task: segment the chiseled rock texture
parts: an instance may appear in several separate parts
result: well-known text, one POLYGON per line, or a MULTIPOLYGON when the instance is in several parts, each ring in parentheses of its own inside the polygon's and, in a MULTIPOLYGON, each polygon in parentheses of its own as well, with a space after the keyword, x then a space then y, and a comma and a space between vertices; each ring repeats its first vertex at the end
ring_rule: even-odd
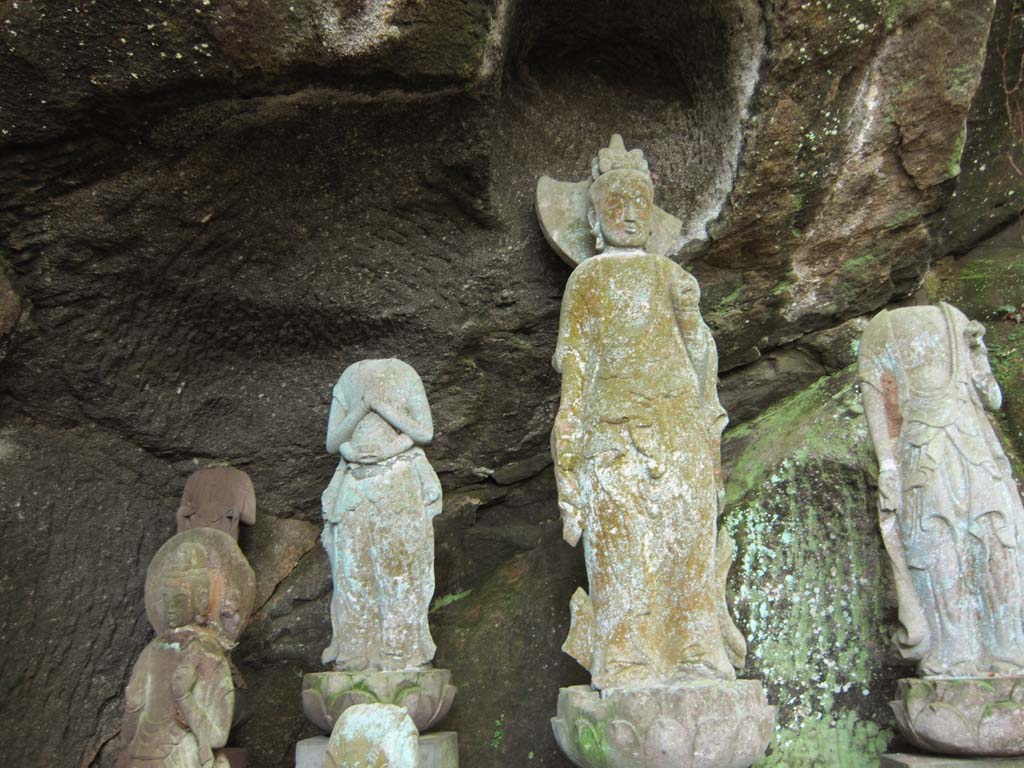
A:
MULTIPOLYGON (((320 494, 335 467, 322 448, 331 384, 348 363, 367 357, 401 356, 421 373, 435 416, 436 439, 426 452, 445 488, 445 512, 438 520, 434 626, 438 663, 451 670, 460 694, 442 728, 458 730, 464 766, 566 766, 548 726, 559 687, 585 682, 582 670, 560 652, 572 592, 584 583, 581 555, 559 542, 547 439, 559 391, 550 361, 568 269, 544 242, 531 206, 537 177, 573 178, 613 131, 646 150, 657 176, 658 204, 680 219, 692 240, 679 257, 702 283, 702 309, 721 351, 722 400, 741 421, 790 393, 822 391, 813 381, 850 363, 858 318, 915 291, 934 256, 963 252, 1017 216, 1024 186, 1005 158, 1016 146, 1001 97, 1001 53, 1019 57, 1023 32, 1010 0, 831 0, 827 2, 539 0, 187 0, 140 3, 7 0, 0 7, 0 505, 5 565, 0 580, 0 721, 15 724, 0 741, 0 761, 16 766, 111 766, 130 664, 150 639, 142 605, 143 577, 152 554, 174 531, 173 514, 186 477, 201 466, 225 461, 251 475, 260 504, 259 531, 243 530, 240 543, 258 575, 259 609, 233 657, 245 678, 249 716, 232 734, 254 768, 288 766, 295 741, 314 732, 301 715, 301 673, 317 670, 328 630, 329 571, 316 539, 320 494)), ((866 587, 819 604, 855 600, 864 641, 841 657, 805 651, 812 639, 848 625, 771 614, 766 596, 800 576, 800 563, 782 558, 737 568, 732 588, 754 651, 750 664, 780 708, 784 765, 808 764, 852 740, 871 753, 892 726, 871 680, 889 680, 886 596, 866 587)), ((831 564, 815 549, 812 589, 831 590, 838 577, 885 583, 862 466, 817 486, 807 474, 802 493, 816 499, 818 545, 839 552, 831 564)), ((759 517, 734 494, 728 524, 753 553, 759 517)), ((997 376, 1020 358, 992 352, 997 376)))

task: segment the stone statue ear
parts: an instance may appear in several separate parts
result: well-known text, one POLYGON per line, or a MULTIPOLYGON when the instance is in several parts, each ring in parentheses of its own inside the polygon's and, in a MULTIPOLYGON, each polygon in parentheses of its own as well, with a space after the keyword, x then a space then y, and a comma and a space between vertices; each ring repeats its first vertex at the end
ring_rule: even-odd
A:
POLYGON ((597 252, 601 252, 605 249, 605 244, 599 221, 595 209, 593 205, 588 205, 587 210, 587 217, 591 233, 595 239, 595 247, 597 252))

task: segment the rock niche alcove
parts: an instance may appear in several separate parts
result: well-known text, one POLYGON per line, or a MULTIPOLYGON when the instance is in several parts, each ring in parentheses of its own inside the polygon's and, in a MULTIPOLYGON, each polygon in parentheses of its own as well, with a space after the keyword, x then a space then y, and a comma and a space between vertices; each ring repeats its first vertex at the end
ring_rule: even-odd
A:
POLYGON ((627 4, 608 1, 552 3, 522 0, 512 14, 505 66, 504 96, 495 173, 497 186, 512 191, 544 172, 563 179, 589 166, 594 142, 621 131, 632 145, 647 147, 660 185, 659 204, 683 219, 683 242, 706 240, 706 225, 717 217, 731 189, 742 142, 744 124, 762 60, 765 33, 760 6, 748 0, 681 3, 653 0, 627 4))

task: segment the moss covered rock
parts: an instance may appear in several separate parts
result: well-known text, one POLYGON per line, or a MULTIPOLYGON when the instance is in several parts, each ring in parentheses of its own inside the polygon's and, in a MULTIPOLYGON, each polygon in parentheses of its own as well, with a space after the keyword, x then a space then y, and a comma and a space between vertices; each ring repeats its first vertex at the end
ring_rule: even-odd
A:
POLYGON ((749 643, 747 676, 764 678, 770 702, 780 707, 773 751, 758 765, 795 767, 824 765, 857 767, 875 764, 893 734, 893 719, 887 707, 897 677, 907 673, 888 644, 887 633, 894 628, 895 608, 884 549, 877 528, 875 497, 871 482, 874 462, 852 367, 819 381, 756 419, 728 433, 725 450, 729 458, 728 507, 722 524, 737 538, 738 554, 730 582, 733 604, 749 643))

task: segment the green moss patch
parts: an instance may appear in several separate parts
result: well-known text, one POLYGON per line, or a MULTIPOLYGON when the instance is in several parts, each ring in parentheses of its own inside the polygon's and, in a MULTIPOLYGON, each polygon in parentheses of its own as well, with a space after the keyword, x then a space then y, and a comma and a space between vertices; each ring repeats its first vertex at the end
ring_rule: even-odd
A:
POLYGON ((733 605, 748 642, 748 669, 743 676, 762 677, 772 702, 780 707, 773 752, 759 766, 875 766, 893 733, 887 702, 885 660, 889 655, 885 577, 888 565, 877 528, 874 489, 868 484, 873 461, 853 368, 823 379, 727 435, 727 446, 735 458, 727 486, 728 508, 722 523, 737 541, 738 556, 729 582, 733 605))

